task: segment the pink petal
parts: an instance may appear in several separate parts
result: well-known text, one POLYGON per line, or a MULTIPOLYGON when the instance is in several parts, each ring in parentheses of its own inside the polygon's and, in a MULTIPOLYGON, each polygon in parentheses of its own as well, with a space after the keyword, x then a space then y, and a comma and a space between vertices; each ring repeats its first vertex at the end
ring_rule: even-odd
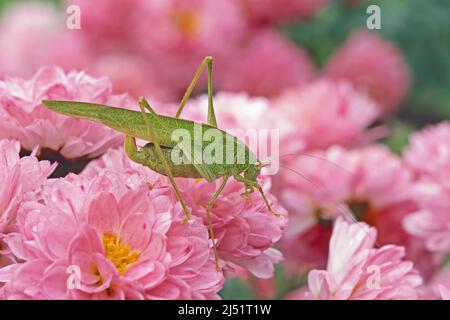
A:
POLYGON ((152 235, 152 231, 151 216, 149 213, 139 212, 128 215, 121 224, 120 229, 119 237, 121 241, 129 246, 134 249, 140 252, 144 250, 148 245, 152 235))
POLYGON ((92 226, 96 227, 100 231, 104 233, 109 233, 116 234, 119 229, 120 222, 119 221, 120 216, 118 207, 117 202, 115 198, 111 193, 107 192, 102 192, 92 201, 89 209, 88 218, 88 223, 92 226))
POLYGON ((52 299, 67 299, 67 293, 68 289, 67 282, 69 274, 66 272, 66 268, 63 266, 58 266, 46 271, 41 283, 44 292, 52 299))

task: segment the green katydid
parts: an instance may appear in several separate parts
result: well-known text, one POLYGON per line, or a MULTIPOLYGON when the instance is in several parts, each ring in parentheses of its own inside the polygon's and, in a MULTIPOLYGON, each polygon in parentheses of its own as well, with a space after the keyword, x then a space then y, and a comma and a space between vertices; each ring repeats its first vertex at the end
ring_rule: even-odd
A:
MULTIPOLYGON (((245 198, 257 188, 266 204, 270 213, 279 216, 271 207, 257 179, 264 164, 262 164, 247 146, 237 138, 217 128, 217 123, 213 103, 212 74, 212 56, 204 58, 182 99, 175 117, 170 117, 157 114, 142 96, 139 101, 140 112, 97 104, 72 101, 62 101, 44 100, 43 104, 50 109, 59 113, 98 122, 126 134, 124 149, 130 159, 168 177, 185 213, 185 221, 189 221, 190 213, 178 187, 174 177, 203 178, 210 182, 223 177, 222 182, 207 204, 206 209, 206 217, 209 227, 209 231, 213 244, 216 265, 218 269, 218 259, 215 240, 211 222, 210 210, 224 188, 229 178, 233 176, 235 180, 244 184, 246 190, 241 194, 245 198), (223 137, 222 141, 231 141, 234 147, 243 147, 245 160, 237 162, 237 155, 233 153, 231 162, 209 164, 193 161, 181 164, 174 163, 171 156, 173 149, 178 147, 185 158, 190 159, 197 159, 205 147, 205 142, 199 145, 194 142, 194 147, 189 143, 172 140, 172 131, 182 128, 192 133, 196 125, 204 131, 213 129, 223 137), (208 107, 207 124, 200 123, 180 118, 181 113, 205 68, 207 66, 208 107), (136 144, 135 137, 149 142, 145 146, 139 149, 136 144)), ((232 148, 233 152, 237 152, 237 148, 232 148)))

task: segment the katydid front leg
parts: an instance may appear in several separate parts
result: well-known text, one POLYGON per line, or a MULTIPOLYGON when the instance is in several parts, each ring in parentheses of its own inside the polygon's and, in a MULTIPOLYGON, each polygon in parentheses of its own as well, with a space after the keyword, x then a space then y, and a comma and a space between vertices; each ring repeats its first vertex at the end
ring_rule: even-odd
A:
POLYGON ((268 209, 271 214, 277 217, 283 216, 274 210, 273 210, 268 200, 265 195, 263 190, 261 186, 258 182, 251 180, 246 179, 238 174, 236 174, 232 177, 234 177, 236 181, 244 183, 246 187, 246 189, 241 195, 244 199, 248 199, 248 194, 252 193, 254 192, 253 188, 256 188, 260 194, 268 209))

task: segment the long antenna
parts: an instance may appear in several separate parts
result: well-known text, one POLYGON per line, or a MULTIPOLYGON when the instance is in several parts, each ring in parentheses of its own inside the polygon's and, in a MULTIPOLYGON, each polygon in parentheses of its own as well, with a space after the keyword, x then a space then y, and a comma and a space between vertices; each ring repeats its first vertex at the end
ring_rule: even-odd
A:
MULTIPOLYGON (((355 223, 359 222, 355 217, 353 213, 347 205, 341 202, 339 202, 332 200, 333 207, 345 217, 351 221, 355 223)), ((310 183, 316 188, 320 191, 329 196, 329 190, 325 187, 308 178, 308 177, 293 169, 282 165, 280 165, 281 167, 290 171, 298 175, 305 180, 310 183)), ((373 236, 364 228, 363 228, 366 233, 371 236, 373 236)), ((378 246, 376 239, 374 239, 377 246, 378 246)))
POLYGON ((305 153, 293 153, 291 154, 284 154, 278 157, 280 159, 284 157, 295 156, 303 156, 307 157, 312 158, 323 161, 336 167, 343 170, 344 171, 351 175, 353 175, 355 174, 348 169, 338 164, 323 157, 316 155, 305 153))

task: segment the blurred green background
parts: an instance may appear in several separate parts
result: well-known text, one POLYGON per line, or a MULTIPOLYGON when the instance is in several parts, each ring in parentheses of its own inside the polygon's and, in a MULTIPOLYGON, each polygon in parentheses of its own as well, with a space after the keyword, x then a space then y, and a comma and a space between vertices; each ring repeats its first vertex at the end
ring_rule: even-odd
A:
MULTIPOLYGON (((352 30, 365 27, 367 18, 366 9, 369 4, 378 4, 381 9, 381 29, 379 33, 396 44, 403 53, 411 69, 413 78, 412 85, 409 95, 397 113, 387 121, 391 129, 391 134, 385 141, 393 151, 399 153, 408 141, 408 136, 412 131, 431 123, 435 123, 450 117, 450 1, 440 0, 374 0, 370 1, 344 0, 339 1, 335 0, 315 17, 307 21, 300 21, 281 26, 281 30, 296 43, 308 50, 319 68, 324 64, 330 54, 341 45, 352 30)), ((255 297, 247 283, 237 279, 230 279, 221 293, 224 299, 250 299, 255 297)), ((281 297, 290 289, 286 285, 293 282, 286 281, 282 268, 277 266, 276 281, 279 285, 277 297, 281 297)), ((0 0, 0 11, 5 9, 9 4, 26 0, 0 0)), ((41 0, 60 5, 61 0, 41 0)))
POLYGON ((356 1, 334 1, 317 16, 309 21, 289 24, 283 27, 283 31, 294 41, 308 50, 319 67, 325 62, 328 57, 345 39, 353 29, 364 27, 367 19, 366 9, 369 4, 378 4, 381 9, 381 29, 377 31, 384 37, 394 42, 404 54, 412 72, 412 85, 409 95, 396 115, 390 120, 391 134, 386 141, 397 154, 407 142, 407 137, 411 131, 430 123, 435 123, 450 118, 450 1, 436 0, 400 0, 356 1))

